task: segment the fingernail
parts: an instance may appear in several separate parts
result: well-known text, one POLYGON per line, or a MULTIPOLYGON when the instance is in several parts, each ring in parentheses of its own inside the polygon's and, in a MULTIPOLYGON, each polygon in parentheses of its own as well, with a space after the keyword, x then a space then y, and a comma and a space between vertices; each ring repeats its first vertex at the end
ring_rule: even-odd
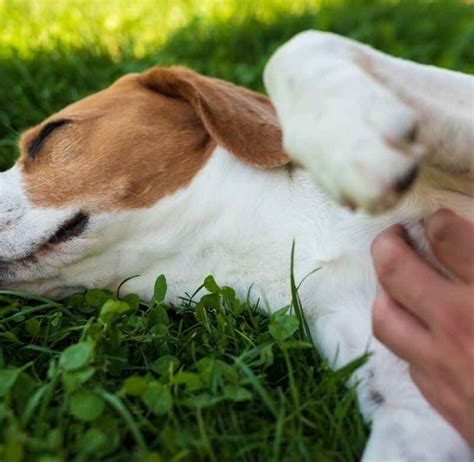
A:
POLYGON ((383 261, 389 257, 393 251, 395 247, 392 237, 384 235, 379 235, 374 241, 372 245, 372 255, 375 262, 378 263, 383 261))
POLYGON ((456 215, 453 211, 449 209, 444 208, 439 210, 433 214, 427 219, 426 224, 426 232, 428 239, 432 242, 436 241, 441 242, 445 240, 450 229, 451 221, 456 215))
POLYGON ((408 235, 406 229, 402 225, 398 224, 390 227, 385 230, 378 235, 373 241, 371 247, 371 252, 373 256, 377 253, 378 254, 382 254, 391 252, 394 248, 396 244, 396 239, 400 238, 409 243, 408 235))

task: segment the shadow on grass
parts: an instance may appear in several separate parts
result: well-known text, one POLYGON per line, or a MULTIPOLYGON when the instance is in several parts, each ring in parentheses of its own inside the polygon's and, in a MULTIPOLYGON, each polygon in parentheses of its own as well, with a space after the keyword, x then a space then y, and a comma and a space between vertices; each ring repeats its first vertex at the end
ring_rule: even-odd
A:
POLYGON ((259 91, 263 90, 261 76, 266 61, 276 48, 298 32, 313 28, 332 31, 363 41, 387 52, 413 60, 469 72, 474 71, 474 6, 450 0, 431 3, 420 0, 402 0, 399 4, 369 0, 347 0, 337 5, 323 3, 318 13, 315 9, 299 14, 279 13, 270 23, 245 15, 232 21, 211 21, 200 17, 192 17, 187 24, 170 35, 166 43, 140 58, 135 57, 133 43, 126 40, 118 48, 118 52, 113 56, 99 43, 88 49, 77 49, 60 45, 53 51, 37 50, 29 59, 22 59, 13 51, 0 57, 0 171, 8 168, 15 159, 18 132, 36 123, 73 101, 104 87, 122 74, 140 71, 155 65, 184 64, 204 73, 232 81, 259 91))

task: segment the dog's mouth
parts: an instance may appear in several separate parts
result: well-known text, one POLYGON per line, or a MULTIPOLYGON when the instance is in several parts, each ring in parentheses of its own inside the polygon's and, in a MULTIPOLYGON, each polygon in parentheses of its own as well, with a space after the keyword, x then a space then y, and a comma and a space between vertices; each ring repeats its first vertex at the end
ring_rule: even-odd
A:
POLYGON ((24 257, 8 261, 6 263, 17 263, 22 262, 35 261, 39 253, 47 252, 53 250, 58 245, 78 237, 82 235, 86 229, 89 222, 89 215, 83 212, 79 212, 69 219, 64 222, 51 237, 38 245, 35 248, 31 253, 24 257))
POLYGON ((47 241, 45 245, 56 245, 65 242, 69 240, 80 236, 84 232, 87 227, 89 220, 89 215, 82 212, 79 212, 70 219, 61 225, 54 235, 47 241))

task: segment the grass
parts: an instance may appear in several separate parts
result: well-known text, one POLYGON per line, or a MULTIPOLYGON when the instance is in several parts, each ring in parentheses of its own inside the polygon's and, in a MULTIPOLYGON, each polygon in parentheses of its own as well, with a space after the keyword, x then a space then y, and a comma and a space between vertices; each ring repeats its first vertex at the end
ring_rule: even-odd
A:
MULTIPOLYGON (((211 277, 195 295, 183 294, 182 307, 165 304, 166 280, 161 276, 157 281, 154 300, 148 305, 135 296, 94 289, 58 302, 30 294, 0 293, 0 458, 1 462, 38 461, 44 462, 105 460, 170 461, 279 460, 358 461, 368 433, 359 415, 354 391, 343 386, 358 362, 334 373, 317 355, 300 323, 296 293, 288 307, 268 318, 246 300, 237 300, 231 288, 218 287, 211 277)), ((473 73, 474 69, 474 6, 466 2, 409 0, 394 2, 360 0, 329 2, 270 0, 220 2, 216 0, 71 2, 0 0, 0 170, 10 167, 16 156, 17 133, 72 101, 105 86, 123 73, 143 70, 153 65, 177 63, 262 91, 262 67, 275 48, 300 30, 315 28, 342 33, 399 56, 473 73)))
POLYGON ((358 413, 354 390, 345 390, 344 383, 360 361, 334 373, 322 362, 315 359, 315 349, 300 329, 299 319, 287 307, 268 317, 246 301, 238 300, 231 288, 217 286, 212 277, 207 278, 198 296, 184 295, 180 308, 164 304, 166 281, 161 276, 157 281, 153 302, 146 304, 133 295, 119 297, 108 291, 93 289, 58 303, 15 293, 0 295, 0 338, 3 344, 0 364, 0 459, 7 462, 22 460, 56 461, 123 460, 155 461, 294 460, 334 460, 357 460, 365 443, 366 429, 358 413))

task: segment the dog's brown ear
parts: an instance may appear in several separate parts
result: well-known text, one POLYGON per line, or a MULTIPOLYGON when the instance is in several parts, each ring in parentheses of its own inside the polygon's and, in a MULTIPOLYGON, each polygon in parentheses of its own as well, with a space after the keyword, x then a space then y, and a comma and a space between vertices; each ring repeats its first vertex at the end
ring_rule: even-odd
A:
POLYGON ((270 168, 284 165, 288 163, 289 159, 283 149, 281 131, 273 107, 270 102, 265 96, 221 80, 203 76, 185 68, 177 67, 162 68, 156 67, 142 74, 139 78, 142 84, 149 88, 167 96, 181 98, 188 101, 202 121, 203 125, 214 140, 244 162, 263 168, 270 168))

